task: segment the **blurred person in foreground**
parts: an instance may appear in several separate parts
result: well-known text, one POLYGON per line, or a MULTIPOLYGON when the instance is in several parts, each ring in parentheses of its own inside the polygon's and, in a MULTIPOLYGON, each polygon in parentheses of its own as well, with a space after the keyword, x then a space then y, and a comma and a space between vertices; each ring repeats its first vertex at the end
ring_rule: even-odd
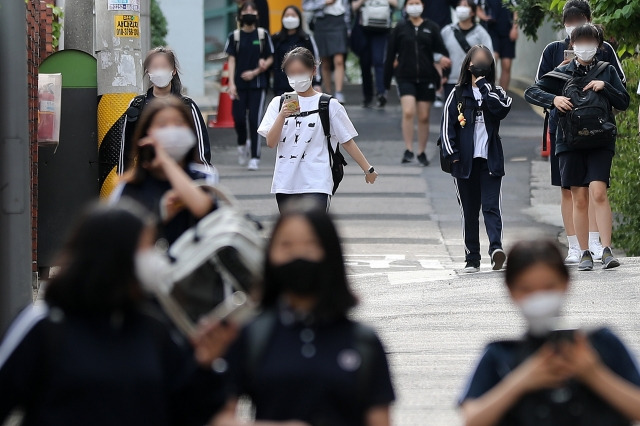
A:
POLYGON ((622 426, 640 420, 640 374, 635 360, 626 347, 610 329, 602 328, 592 331, 557 329, 558 320, 569 289, 569 273, 557 245, 546 241, 519 242, 510 252, 506 275, 506 284, 511 298, 528 322, 528 332, 521 340, 494 342, 487 346, 460 400, 460 406, 467 426, 484 425, 559 425, 622 426))
POLYGON ((193 349, 178 344, 156 312, 144 303, 144 286, 155 285, 148 278, 156 276, 163 263, 153 248, 155 240, 155 221, 143 208, 131 200, 115 206, 97 205, 87 211, 79 222, 59 257, 60 271, 47 285, 44 300, 26 308, 13 322, 0 347, 0 424, 15 408, 24 411, 23 425, 56 426, 80 425, 113 426, 201 425, 208 421, 225 402, 222 381, 211 369, 212 362, 223 354, 235 334, 234 328, 215 324, 201 324, 199 335, 192 341, 193 349))
POLYGON ((235 425, 237 400, 244 395, 250 396, 256 410, 256 425, 276 424, 325 426, 390 426, 390 406, 395 398, 384 348, 373 330, 348 318, 348 313, 357 303, 348 285, 340 240, 333 222, 322 205, 309 200, 300 200, 286 206, 274 229, 267 251, 265 279, 261 297, 262 314, 245 328, 228 354, 231 381, 230 398, 225 412, 218 417, 216 425, 235 425))

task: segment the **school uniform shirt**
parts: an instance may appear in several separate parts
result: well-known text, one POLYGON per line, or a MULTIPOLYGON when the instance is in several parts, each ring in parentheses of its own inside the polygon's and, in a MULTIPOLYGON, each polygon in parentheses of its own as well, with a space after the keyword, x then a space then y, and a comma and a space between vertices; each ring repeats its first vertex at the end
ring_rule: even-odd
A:
MULTIPOLYGON (((278 143, 274 175, 272 184, 271 193, 293 194, 310 193, 322 193, 331 195, 333 188, 333 180, 330 168, 330 161, 328 145, 323 129, 319 114, 315 113, 304 117, 290 117, 286 119, 278 143)), ((329 107, 331 134, 331 140, 334 151, 339 144, 345 143, 355 138, 358 134, 350 120, 344 107, 336 99, 331 99, 329 107)), ((258 133, 265 137, 275 121, 280 111, 280 96, 273 98, 268 107, 264 118, 258 129, 258 133)), ((317 110, 321 94, 308 97, 299 96, 300 110, 304 112, 317 110)))
MULTIPOLYGON (((470 46, 479 45, 484 45, 493 51, 493 47, 491 38, 486 29, 480 25, 474 24, 470 29, 466 30, 461 29, 457 23, 455 24, 450 24, 443 28, 441 32, 442 38, 449 53, 449 58, 453 61, 447 83, 450 84, 456 84, 459 78, 461 67, 466 54, 455 36, 454 30, 458 29, 464 36, 470 46)), ((436 55, 434 59, 438 61, 440 58, 436 55)))
MULTIPOLYGON (((468 179, 471 174, 474 156, 476 152, 476 113, 478 109, 477 102, 471 85, 465 85, 462 91, 463 103, 464 107, 463 112, 466 122, 464 128, 459 124, 458 117, 459 113, 454 90, 447 99, 443 111, 440 135, 444 157, 451 161, 460 160, 452 164, 452 176, 461 179, 468 179)), ((504 157, 501 139, 499 135, 500 123, 508 114, 511 108, 512 100, 500 86, 494 87, 483 78, 476 81, 482 100, 482 117, 487 135, 487 165, 492 176, 504 176, 504 157)))
MULTIPOLYGON (((536 82, 540 80, 545 74, 552 71, 564 61, 564 51, 570 49, 570 41, 568 37, 566 39, 552 42, 546 46, 541 55, 536 76, 536 82)), ((609 43, 605 41, 602 47, 597 51, 595 56, 596 60, 608 62, 615 68, 622 83, 626 86, 626 76, 619 59, 614 49, 609 43)), ((558 128, 557 111, 555 108, 550 111, 549 127, 548 131, 555 134, 558 128)))
POLYGON ((186 425, 198 426, 206 423, 225 403, 224 381, 209 369, 199 368, 191 352, 186 352, 172 337, 161 321, 139 310, 118 313, 87 316, 68 314, 57 308, 51 308, 42 301, 26 308, 13 322, 0 346, 0 423, 4 422, 14 409, 21 408, 25 414, 22 426, 66 426, 70 425, 121 426, 153 426, 186 425))
POLYGON ((229 55, 235 57, 236 63, 234 80, 237 90, 262 89, 266 89, 268 85, 268 78, 267 73, 261 73, 256 77, 250 81, 246 81, 240 77, 244 71, 258 69, 260 59, 267 59, 273 55, 274 49, 270 34, 265 30, 264 40, 260 40, 258 31, 257 29, 251 32, 246 32, 240 29, 240 40, 236 43, 234 40, 234 32, 229 33, 225 51, 229 55))
POLYGON ((256 347, 250 336, 257 322, 250 324, 243 330, 226 357, 229 367, 229 386, 230 398, 248 395, 256 408, 256 421, 280 421, 299 420, 314 426, 365 426, 365 413, 373 407, 390 405, 395 399, 388 364, 383 346, 373 330, 367 341, 368 352, 367 361, 363 358, 361 349, 354 336, 354 322, 346 318, 323 322, 298 317, 291 311, 281 307, 277 311, 271 310, 260 315, 277 315, 268 330, 261 330, 269 335, 259 353, 255 353, 256 347), (363 365, 368 366, 367 371, 359 369, 363 365))
POLYGON ((480 158, 487 159, 488 155, 488 135, 485 123, 484 114, 482 108, 483 98, 479 88, 475 87, 472 87, 474 97, 477 103, 478 107, 475 113, 474 146, 474 158, 480 158))
MULTIPOLYGON (((535 425, 540 424, 552 426, 581 425, 606 426, 631 425, 630 421, 626 419, 614 408, 586 387, 575 381, 570 381, 568 386, 563 390, 564 402, 553 402, 554 390, 544 390, 528 394, 512 407, 498 424, 507 426, 535 425), (541 413, 553 413, 550 418, 536 418, 541 413)), ((542 339, 527 336, 519 341, 494 342, 488 345, 457 402, 461 405, 466 401, 480 398, 502 381, 532 354, 536 352, 546 341, 542 339)), ((613 332, 604 328, 588 334, 588 340, 605 366, 618 376, 636 386, 640 386, 640 374, 636 361, 625 346, 613 332)))
POLYGON ((391 32, 388 44, 384 72, 385 87, 389 89, 393 75, 398 80, 403 80, 414 83, 432 83, 439 87, 440 76, 434 65, 434 52, 448 57, 449 53, 442 39, 438 25, 426 18, 420 26, 416 27, 408 20, 401 21, 391 32), (399 64, 394 68, 396 57, 399 64))
MULTIPOLYGON (((566 81, 550 76, 543 76, 533 85, 528 88, 525 92, 525 100, 530 103, 544 108, 550 110, 555 108, 553 101, 556 96, 562 95, 562 91, 566 81)), ((607 98, 612 108, 622 111, 627 109, 630 101, 630 97, 615 68, 610 63, 607 68, 594 79, 604 81, 605 87, 600 93, 607 98)), ((554 70, 573 77, 586 75, 591 68, 598 65, 598 61, 594 61, 588 66, 580 65, 576 59, 566 64, 556 68, 554 70)), ((569 146, 565 143, 563 131, 558 131, 556 139, 556 155, 575 149, 569 146)), ((615 141, 603 148, 615 152, 615 141)))

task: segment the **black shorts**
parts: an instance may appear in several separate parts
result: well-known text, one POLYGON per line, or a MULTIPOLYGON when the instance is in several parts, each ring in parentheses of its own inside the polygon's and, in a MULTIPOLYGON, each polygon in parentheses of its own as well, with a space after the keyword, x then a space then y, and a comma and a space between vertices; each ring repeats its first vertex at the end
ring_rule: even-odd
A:
POLYGON ((550 132, 550 154, 549 159, 551 170, 551 182, 552 186, 562 187, 559 162, 559 158, 556 154, 556 132, 550 132))
POLYGON ((580 150, 563 152, 559 154, 559 164, 561 177, 562 187, 567 189, 571 187, 588 187, 591 182, 598 181, 605 182, 609 188, 610 182, 610 174, 614 152, 606 149, 596 149, 592 150, 580 150))
POLYGON ((404 80, 397 80, 398 97, 407 96, 414 96, 418 102, 434 102, 436 97, 436 84, 432 82, 415 82, 404 80))
POLYGON ((511 40, 509 36, 503 36, 499 35, 496 31, 489 31, 492 40, 493 48, 494 52, 498 54, 501 59, 511 59, 515 58, 516 54, 516 42, 511 40))

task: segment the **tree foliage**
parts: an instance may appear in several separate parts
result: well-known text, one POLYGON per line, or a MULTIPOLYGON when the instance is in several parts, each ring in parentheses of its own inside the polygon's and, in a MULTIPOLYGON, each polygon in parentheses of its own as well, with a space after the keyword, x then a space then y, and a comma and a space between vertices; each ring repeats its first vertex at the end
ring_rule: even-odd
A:
POLYGON ((150 0, 150 13, 151 35, 151 47, 164 46, 167 44, 165 37, 168 35, 168 26, 167 21, 157 1, 158 0, 150 0))

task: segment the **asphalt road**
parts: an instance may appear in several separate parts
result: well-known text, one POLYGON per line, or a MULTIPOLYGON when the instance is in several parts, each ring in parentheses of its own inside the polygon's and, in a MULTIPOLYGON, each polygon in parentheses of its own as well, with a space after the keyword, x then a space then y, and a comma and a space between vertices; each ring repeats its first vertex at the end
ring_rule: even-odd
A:
MULTIPOLYGON (((400 131, 400 108, 393 98, 385 110, 365 109, 351 104, 346 107, 360 135, 356 140, 367 157, 381 174, 376 185, 365 185, 362 173, 352 162, 346 169, 347 176, 333 200, 331 210, 337 219, 344 242, 351 281, 362 301, 354 315, 374 326, 380 332, 389 354, 399 399, 394 410, 394 423, 398 425, 455 425, 460 423, 455 405, 456 398, 484 345, 492 340, 516 336, 524 330, 515 308, 507 301, 502 273, 490 271, 488 259, 484 259, 483 272, 473 275, 458 274, 464 259, 459 212, 451 177, 439 171, 435 147, 441 111, 434 108, 431 121, 431 137, 428 153, 434 164, 427 168, 399 165, 403 149, 400 131)), ((542 218, 531 214, 532 198, 545 191, 546 166, 537 162, 541 120, 522 99, 515 96, 512 111, 502 126, 507 175, 503 185, 503 210, 506 247, 523 238, 556 238, 562 229, 546 223, 558 223, 559 207, 555 210, 553 197, 542 218)), ((611 325, 635 351, 640 351, 640 337, 636 331, 640 320, 638 279, 640 275, 640 259, 624 259, 624 265, 617 270, 576 275, 567 314, 576 324, 611 325)), ((277 212, 275 201, 269 192, 275 153, 265 147, 260 171, 251 173, 237 165, 231 133, 214 133, 214 158, 224 184, 238 196, 242 207, 268 224, 277 212)), ((352 87, 346 94, 354 104, 361 98, 352 87)), ((482 253, 487 250, 485 237, 482 253)))

